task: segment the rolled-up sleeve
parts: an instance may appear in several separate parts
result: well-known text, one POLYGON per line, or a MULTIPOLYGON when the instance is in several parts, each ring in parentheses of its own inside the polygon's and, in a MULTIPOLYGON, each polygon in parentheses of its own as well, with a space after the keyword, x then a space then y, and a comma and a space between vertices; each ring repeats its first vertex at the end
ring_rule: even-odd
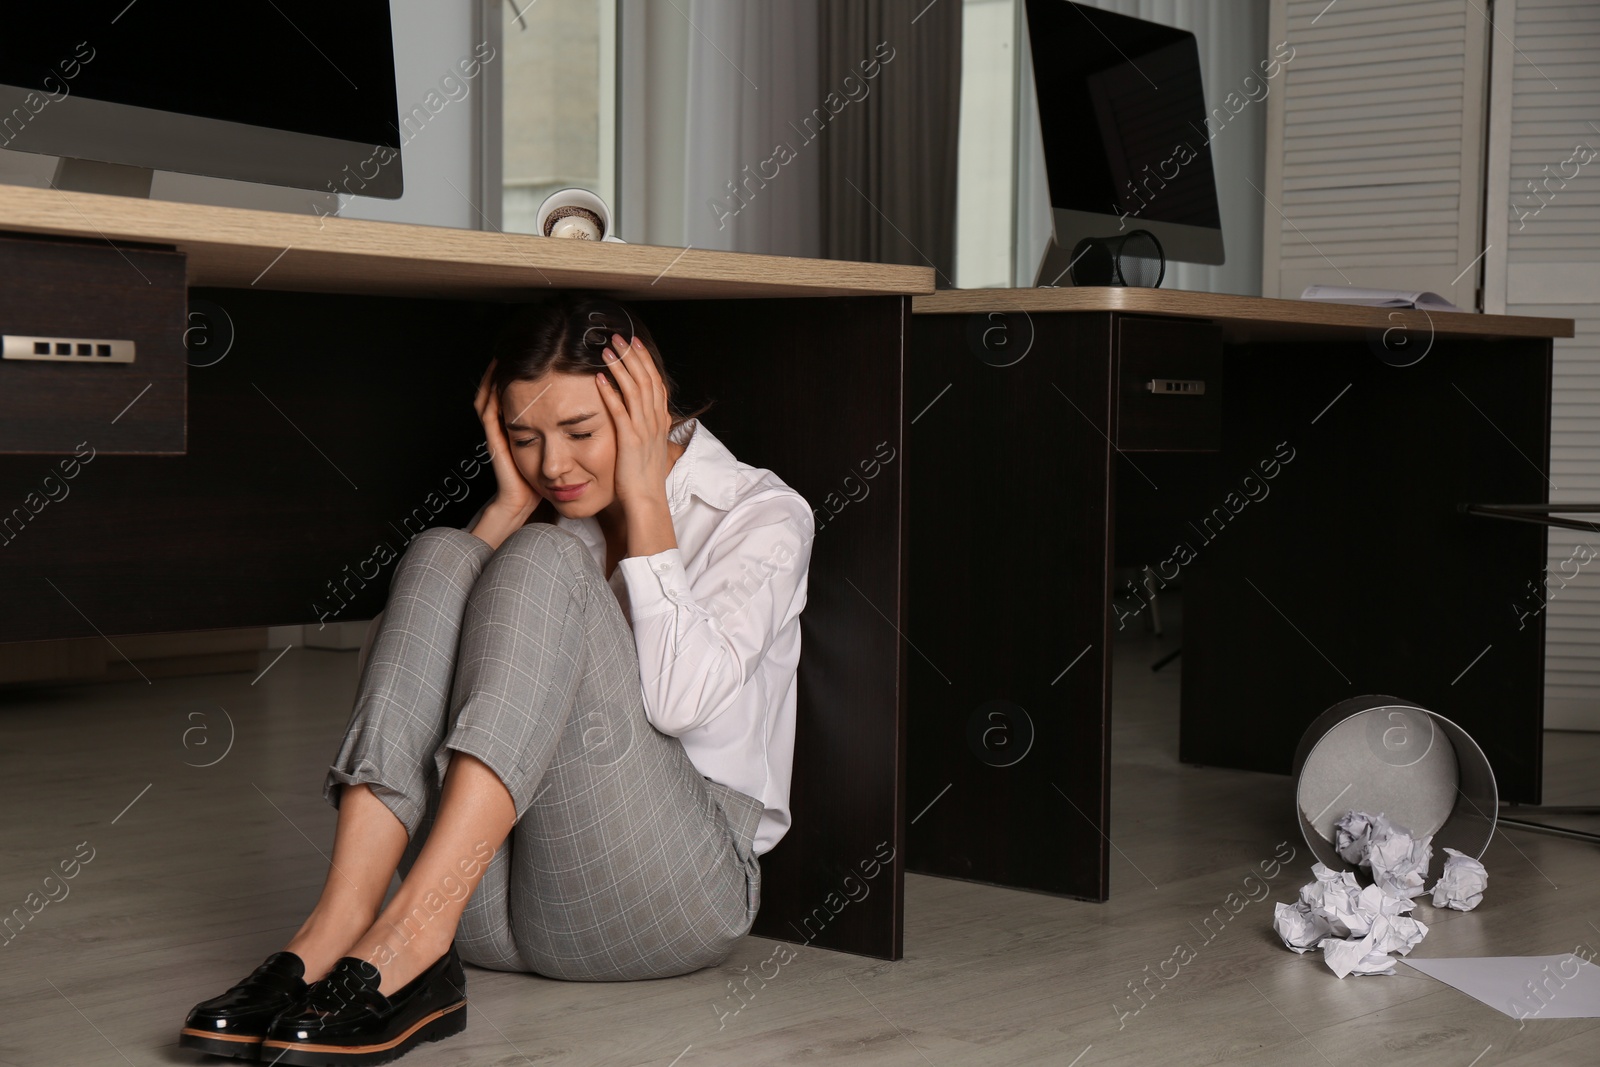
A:
POLYGON ((799 615, 805 604, 811 544, 814 531, 812 513, 802 497, 792 492, 737 506, 723 520, 705 552, 705 563, 692 582, 678 547, 646 556, 626 557, 618 563, 627 585, 646 716, 661 732, 675 736, 707 724, 729 708, 762 661, 779 632, 799 615))

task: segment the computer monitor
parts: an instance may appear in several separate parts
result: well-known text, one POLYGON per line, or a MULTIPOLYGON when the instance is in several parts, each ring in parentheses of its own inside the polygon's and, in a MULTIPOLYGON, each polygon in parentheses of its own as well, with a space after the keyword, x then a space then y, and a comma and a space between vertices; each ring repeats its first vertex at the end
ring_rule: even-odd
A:
POLYGON ((1055 235, 1034 284, 1071 285, 1066 272, 1074 248, 1083 237, 1110 237, 1145 228, 1158 238, 1166 259, 1219 265, 1225 258, 1209 138, 1215 133, 1207 114, 1196 40, 1190 32, 1062 0, 1026 0, 1025 9, 1055 235))
POLYGON ((403 193, 392 33, 388 0, 277 0, 262 4, 203 3, 190 0, 114 0, 95 2, 8 5, 0 35, 0 148, 64 157, 57 185, 148 196, 150 171, 168 170, 276 185, 393 199, 403 193))

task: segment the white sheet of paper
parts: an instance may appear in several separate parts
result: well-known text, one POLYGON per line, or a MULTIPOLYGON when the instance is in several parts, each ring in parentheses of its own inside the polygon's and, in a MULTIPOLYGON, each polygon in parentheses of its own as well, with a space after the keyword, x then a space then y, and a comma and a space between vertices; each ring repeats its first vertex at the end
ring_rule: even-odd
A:
POLYGON ((1600 967, 1573 954, 1547 956, 1409 959, 1399 961, 1516 1019, 1569 1018, 1600 1018, 1600 967))

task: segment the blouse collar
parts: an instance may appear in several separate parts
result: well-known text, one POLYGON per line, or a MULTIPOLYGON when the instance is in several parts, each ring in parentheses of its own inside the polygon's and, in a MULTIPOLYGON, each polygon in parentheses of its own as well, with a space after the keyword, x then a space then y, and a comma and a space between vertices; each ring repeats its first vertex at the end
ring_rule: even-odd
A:
POLYGON ((740 470, 742 466, 722 442, 696 418, 689 418, 669 431, 669 439, 686 447, 670 469, 666 483, 669 509, 675 515, 687 506, 691 495, 723 511, 730 510, 738 496, 743 479, 740 470))

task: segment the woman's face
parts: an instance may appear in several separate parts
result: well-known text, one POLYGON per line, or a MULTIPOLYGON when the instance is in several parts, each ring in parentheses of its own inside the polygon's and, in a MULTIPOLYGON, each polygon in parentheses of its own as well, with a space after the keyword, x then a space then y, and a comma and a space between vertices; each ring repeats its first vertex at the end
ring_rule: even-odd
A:
POLYGON ((600 394, 598 380, 590 375, 549 373, 538 379, 511 382, 501 400, 501 414, 514 461, 525 479, 565 517, 578 518, 596 515, 614 502, 616 435, 613 419, 600 394), (560 486, 579 490, 575 495, 556 492, 560 486))

